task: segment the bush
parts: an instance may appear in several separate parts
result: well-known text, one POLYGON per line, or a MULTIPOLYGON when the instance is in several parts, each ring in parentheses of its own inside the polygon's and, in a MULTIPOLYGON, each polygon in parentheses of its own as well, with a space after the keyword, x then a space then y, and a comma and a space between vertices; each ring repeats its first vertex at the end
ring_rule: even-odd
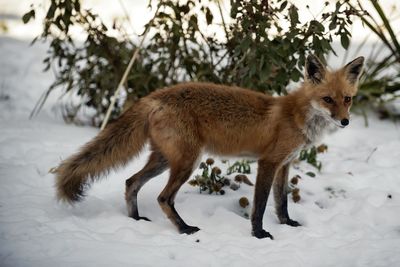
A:
MULTIPOLYGON (((380 114, 381 118, 400 118, 400 110, 391 108, 388 104, 392 101, 400 97, 400 41, 395 33, 396 29, 395 30, 390 22, 391 20, 380 5, 378 1, 374 0, 369 0, 376 14, 374 17, 371 13, 365 12, 360 17, 364 25, 372 31, 381 41, 379 45, 373 49, 367 59, 365 71, 361 78, 359 91, 355 99, 355 107, 361 110, 365 116, 365 107, 376 109, 380 114), (386 49, 384 57, 380 57, 386 49)), ((347 5, 351 8, 364 10, 364 3, 358 1, 354 4, 348 1, 347 5)), ((369 35, 365 39, 356 50, 359 50, 367 42, 369 35)), ((394 18, 400 14, 397 9, 397 13, 391 14, 394 18)))
MULTIPOLYGON (((187 1, 166 0, 158 2, 156 15, 148 24, 150 34, 148 43, 140 51, 140 55, 124 86, 127 96, 125 104, 120 101, 111 117, 116 117, 125 107, 133 103, 139 98, 158 88, 184 81, 206 81, 240 86, 267 93, 285 94, 287 85, 291 81, 297 82, 301 77, 306 53, 313 53, 321 58, 329 52, 334 52, 331 46, 331 42, 334 35, 340 36, 344 48, 348 47, 350 35, 349 27, 352 22, 352 16, 359 13, 353 6, 345 5, 346 1, 338 1, 333 7, 327 2, 325 9, 318 17, 306 23, 302 23, 297 12, 298 8, 291 2, 281 0, 231 1, 230 19, 225 18, 217 1, 185 0, 187 1), (218 31, 225 33, 222 39, 215 36, 218 31), (289 27, 281 26, 282 19, 289 27), (215 23, 217 17, 222 23, 215 23), (207 25, 199 23, 202 19, 207 25), (209 7, 216 4, 214 9, 209 7)), ((103 117, 110 99, 137 44, 125 36, 120 28, 121 35, 117 38, 110 35, 107 26, 103 24, 99 17, 91 11, 82 9, 79 0, 52 0, 43 25, 44 29, 39 39, 50 41, 45 70, 49 70, 53 66, 57 75, 46 95, 59 86, 82 97, 82 102, 68 109, 65 117, 73 121, 79 109, 85 105, 96 110, 93 122, 98 125, 103 117), (69 30, 73 26, 80 27, 87 37, 83 44, 77 44, 71 37, 69 30)), ((25 24, 36 15, 33 8, 22 17, 25 24)), ((38 109, 47 98, 44 97, 38 109)))

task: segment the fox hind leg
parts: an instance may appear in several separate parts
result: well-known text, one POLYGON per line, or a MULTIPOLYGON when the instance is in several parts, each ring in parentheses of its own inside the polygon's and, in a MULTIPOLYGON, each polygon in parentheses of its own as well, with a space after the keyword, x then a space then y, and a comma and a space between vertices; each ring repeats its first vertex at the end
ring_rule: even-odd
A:
POLYGON ((161 152, 156 149, 155 148, 149 157, 148 161, 142 170, 141 170, 128 179, 126 181, 126 190, 125 197, 127 205, 128 211, 129 216, 136 220, 145 220, 149 221, 149 218, 139 216, 138 210, 137 197, 138 193, 144 184, 156 176, 164 172, 168 167, 168 162, 161 152))
POLYGON ((191 226, 187 225, 177 212, 175 208, 174 201, 177 193, 179 189, 189 178, 193 170, 193 168, 197 155, 194 158, 193 155, 187 157, 178 164, 174 164, 171 168, 171 172, 169 180, 163 191, 159 194, 158 201, 163 211, 171 221, 178 229, 181 234, 191 234, 196 232, 200 230, 197 226, 191 226))
POLYGON ((190 114, 190 112, 174 109, 171 107, 165 106, 154 111, 149 117, 149 126, 150 138, 159 149, 169 162, 170 170, 170 176, 166 186, 158 197, 158 201, 161 208, 166 215, 178 229, 180 233, 192 234, 200 229, 196 227, 187 225, 179 215, 175 208, 175 196, 180 188, 189 178, 193 171, 195 162, 198 158, 202 144, 200 133, 198 132, 197 119, 190 114))

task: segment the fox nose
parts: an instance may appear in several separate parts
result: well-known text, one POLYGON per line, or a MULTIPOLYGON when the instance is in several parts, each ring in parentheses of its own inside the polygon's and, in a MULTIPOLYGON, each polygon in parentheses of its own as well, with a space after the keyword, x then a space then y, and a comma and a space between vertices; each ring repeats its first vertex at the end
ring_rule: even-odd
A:
POLYGON ((349 124, 349 120, 347 119, 342 119, 341 122, 342 127, 343 126, 347 126, 349 124))

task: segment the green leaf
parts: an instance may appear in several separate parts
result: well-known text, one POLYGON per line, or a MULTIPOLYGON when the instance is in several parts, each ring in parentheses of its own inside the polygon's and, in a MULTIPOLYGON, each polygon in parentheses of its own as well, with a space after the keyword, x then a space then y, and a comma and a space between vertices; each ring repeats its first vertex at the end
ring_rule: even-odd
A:
POLYGON ((80 0, 78 0, 74 2, 74 8, 76 12, 80 12, 81 7, 80 4, 80 0))
POLYGON ((23 15, 22 19, 24 24, 27 24, 28 23, 30 19, 35 18, 35 12, 33 9, 27 13, 23 15))
POLYGON ((298 18, 298 11, 297 13, 298 8, 296 6, 292 5, 289 9, 289 14, 291 26, 294 27, 299 23, 300 23, 300 22, 298 18))
POLYGON ((316 175, 314 172, 308 171, 310 172, 306 172, 306 176, 307 175, 314 178, 316 175))
POLYGON ((314 32, 323 32, 325 29, 323 25, 319 22, 315 20, 313 20, 310 22, 310 26, 314 28, 314 32))
POLYGON ((207 24, 210 25, 212 23, 213 19, 213 15, 208 7, 207 9, 206 7, 206 14, 205 12, 207 24))
POLYGON ((348 49, 350 42, 350 40, 346 34, 342 34, 341 37, 341 44, 343 48, 348 49))
POLYGON ((330 31, 334 30, 337 26, 337 16, 335 15, 333 15, 331 19, 331 21, 329 25, 329 29, 330 31))
POLYGON ((49 20, 52 19, 53 19, 55 12, 55 11, 57 8, 56 4, 54 3, 56 2, 52 2, 52 3, 49 8, 48 10, 45 18, 49 20))
POLYGON ((286 7, 288 3, 287 1, 284 1, 281 5, 279 9, 280 12, 282 12, 286 7))
POLYGON ((299 80, 302 75, 302 73, 296 68, 294 68, 292 73, 291 75, 291 79, 295 82, 299 81, 299 80))

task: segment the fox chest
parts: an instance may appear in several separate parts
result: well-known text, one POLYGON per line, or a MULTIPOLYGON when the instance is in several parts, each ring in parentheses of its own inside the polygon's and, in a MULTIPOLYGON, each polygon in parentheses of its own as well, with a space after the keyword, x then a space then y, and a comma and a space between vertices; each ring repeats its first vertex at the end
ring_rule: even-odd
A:
POLYGON ((321 140, 324 135, 329 127, 328 122, 322 117, 318 116, 314 116, 308 120, 303 131, 304 141, 296 147, 289 153, 284 162, 285 164, 289 163, 298 157, 301 151, 305 149, 308 149, 321 140))
POLYGON ((299 157, 300 152, 307 147, 306 145, 302 145, 298 147, 291 151, 291 152, 285 159, 283 163, 283 165, 285 165, 292 162, 294 160, 299 157))
POLYGON ((304 134, 306 140, 304 145, 309 146, 311 146, 320 141, 329 128, 329 122, 322 116, 315 115, 311 115, 307 121, 303 130, 303 134, 304 134))

